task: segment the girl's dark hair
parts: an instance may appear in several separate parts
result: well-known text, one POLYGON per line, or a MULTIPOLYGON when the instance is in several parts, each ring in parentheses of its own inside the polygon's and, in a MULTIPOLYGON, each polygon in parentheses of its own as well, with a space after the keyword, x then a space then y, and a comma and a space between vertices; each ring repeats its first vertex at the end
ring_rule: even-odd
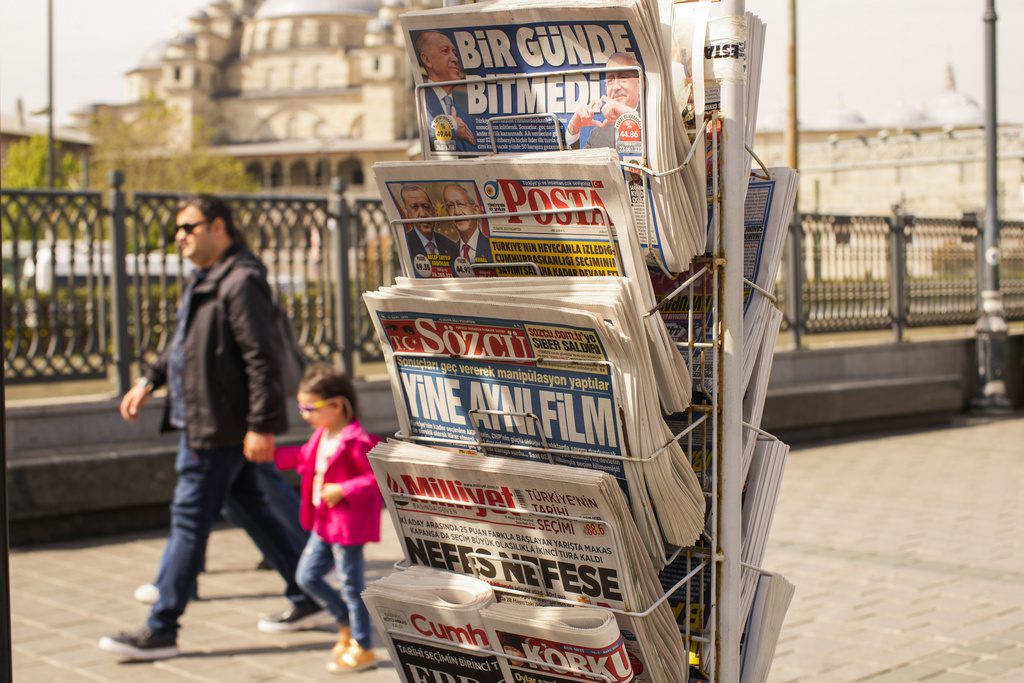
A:
POLYGON ((198 209, 207 220, 212 221, 219 218, 223 221, 228 235, 233 243, 248 248, 244 235, 239 231, 235 225, 231 208, 224 200, 212 195, 204 194, 199 194, 186 197, 179 202, 177 209, 179 213, 190 206, 198 209))
POLYGON ((325 399, 339 397, 345 398, 351 407, 351 420, 358 419, 358 411, 357 396, 352 381, 346 373, 329 365, 321 363, 311 365, 307 368, 298 388, 302 392, 319 396, 325 399))

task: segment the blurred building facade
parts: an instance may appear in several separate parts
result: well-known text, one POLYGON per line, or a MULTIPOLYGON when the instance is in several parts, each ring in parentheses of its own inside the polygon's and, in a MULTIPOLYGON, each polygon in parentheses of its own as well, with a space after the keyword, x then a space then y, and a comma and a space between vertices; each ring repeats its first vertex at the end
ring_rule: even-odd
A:
MULTIPOLYGON (((801 177, 799 204, 802 212, 888 215, 895 205, 916 216, 957 216, 965 212, 984 212, 985 195, 985 157, 984 112, 977 102, 958 91, 952 68, 947 69, 945 90, 931 102, 922 106, 899 104, 879 121, 869 121, 855 111, 839 107, 819 125, 800 129, 799 166, 801 177)), ((1002 219, 1024 220, 1024 125, 1017 123, 1000 124, 997 137, 999 213, 1002 219)), ((759 120, 755 151, 768 166, 787 164, 783 117, 769 114, 759 120)))
POLYGON ((81 123, 104 111, 130 120, 148 97, 163 99, 182 114, 178 142, 185 146, 192 141, 194 120, 199 119, 213 134, 214 151, 241 159, 250 175, 266 189, 297 192, 325 186, 334 175, 357 187, 369 184, 370 165, 377 160, 405 159, 418 150, 408 62, 397 17, 403 11, 430 3, 426 0, 216 0, 188 18, 183 31, 150 47, 126 76, 128 99, 126 104, 96 104, 77 114, 81 123))

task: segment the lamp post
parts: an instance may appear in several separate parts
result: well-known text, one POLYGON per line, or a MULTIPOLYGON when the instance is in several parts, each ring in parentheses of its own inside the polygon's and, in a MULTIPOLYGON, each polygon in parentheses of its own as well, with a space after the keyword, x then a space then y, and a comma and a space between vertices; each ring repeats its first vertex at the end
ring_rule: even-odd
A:
POLYGON ((982 236, 982 256, 979 267, 980 309, 976 325, 977 393, 971 403, 972 412, 987 414, 1008 414, 1012 407, 1006 391, 1005 374, 1005 353, 1008 329, 1004 318, 999 278, 1000 252, 999 248, 996 90, 996 16, 994 0, 987 0, 983 21, 985 25, 985 83, 986 203, 982 236))

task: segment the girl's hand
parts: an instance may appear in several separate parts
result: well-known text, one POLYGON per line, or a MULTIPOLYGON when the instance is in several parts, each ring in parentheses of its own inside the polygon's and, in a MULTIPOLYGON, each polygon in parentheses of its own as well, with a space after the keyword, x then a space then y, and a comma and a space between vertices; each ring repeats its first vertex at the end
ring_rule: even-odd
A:
POLYGON ((326 503, 328 507, 333 507, 339 503, 344 497, 344 492, 341 485, 336 483, 326 483, 321 490, 321 499, 326 503))

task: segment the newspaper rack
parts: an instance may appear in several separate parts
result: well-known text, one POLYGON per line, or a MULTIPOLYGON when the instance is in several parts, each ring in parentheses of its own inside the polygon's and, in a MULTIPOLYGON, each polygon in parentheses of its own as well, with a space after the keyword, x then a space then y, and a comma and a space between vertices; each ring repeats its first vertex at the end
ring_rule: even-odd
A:
MULTIPOLYGON (((745 54, 740 49, 729 58, 737 61, 721 79, 721 109, 712 113, 711 198, 714 211, 708 246, 711 257, 705 266, 712 276, 710 323, 703 331, 711 340, 694 340, 691 314, 689 348, 711 348, 711 389, 702 405, 691 405, 686 415, 704 414, 678 437, 690 435, 700 423, 709 426, 710 441, 701 445, 707 449, 708 472, 700 479, 710 502, 703 541, 692 548, 679 550, 698 565, 649 609, 653 609, 684 585, 710 574, 709 596, 701 630, 692 634, 689 618, 683 627, 693 661, 692 643, 700 643, 699 664, 702 674, 712 681, 735 683, 740 677, 741 618, 741 574, 749 570, 741 564, 742 455, 744 430, 763 431, 742 421, 741 359, 743 344, 744 285, 743 268, 743 200, 750 169, 742 135, 726 135, 720 140, 722 128, 739 132, 745 129, 745 54), (722 186, 730 189, 723 195, 722 186)), ((713 10, 714 16, 734 18, 725 39, 741 45, 745 43, 745 0, 721 0, 713 10)), ((623 163, 627 169, 643 173, 644 200, 650 217, 648 178, 660 172, 623 163)), ((423 89, 437 83, 416 84, 415 92, 420 130, 429 130, 424 125, 423 89)), ((649 133, 645 113, 641 110, 643 129, 643 163, 648 159, 649 133)), ((429 140, 423 136, 423 158, 432 159, 429 140)), ((695 279, 673 295, 689 290, 692 298, 695 279)), ((488 76, 483 80, 501 80, 519 75, 488 76)), ((644 78, 641 107, 645 106, 647 82, 644 78)), ((444 0, 444 6, 464 4, 459 0, 444 0)), ((648 243, 648 255, 655 255, 655 242, 648 243)), ((654 258, 659 267, 667 273, 663 260, 654 258)), ((559 128, 554 138, 564 147, 559 128)), ((584 73, 599 69, 583 69, 564 73, 584 73)), ((763 295, 771 294, 756 286, 752 289, 763 295)), ((446 83, 456 85, 470 82, 466 79, 446 83)), ((493 126, 488 125, 493 148, 493 126)), ((697 598, 703 602, 705 593, 702 589, 697 598)))
MULTIPOLYGON (((691 146, 689 153, 681 164, 671 169, 660 171, 648 167, 650 130, 646 114, 646 104, 648 83, 640 66, 604 66, 552 71, 542 73, 545 77, 617 72, 635 72, 641 83, 641 94, 637 113, 643 133, 642 138, 643 152, 639 161, 631 160, 620 162, 621 168, 640 173, 642 177, 642 192, 646 216, 650 222, 652 213, 650 204, 649 177, 662 177, 682 171, 691 160, 698 146, 699 137, 691 146)), ((526 72, 499 74, 443 81, 417 83, 414 92, 417 109, 417 122, 421 131, 430 130, 425 117, 426 105, 424 92, 428 89, 451 86, 498 82, 521 78, 534 78, 537 74, 526 72)), ((556 114, 549 112, 528 113, 489 117, 486 122, 491 150, 491 154, 499 154, 494 134, 493 122, 532 119, 551 120, 553 139, 558 145, 559 150, 566 150, 562 127, 556 114)), ((647 254, 663 272, 669 272, 659 255, 660 235, 652 229, 649 236, 657 237, 658 241, 652 241, 644 248, 647 254)), ((421 152, 424 159, 434 159, 429 136, 423 135, 421 139, 421 152)), ((717 112, 713 112, 713 120, 717 122, 717 112)), ((488 214, 494 218, 500 214, 488 214)), ((509 267, 514 264, 502 264, 509 267)))

